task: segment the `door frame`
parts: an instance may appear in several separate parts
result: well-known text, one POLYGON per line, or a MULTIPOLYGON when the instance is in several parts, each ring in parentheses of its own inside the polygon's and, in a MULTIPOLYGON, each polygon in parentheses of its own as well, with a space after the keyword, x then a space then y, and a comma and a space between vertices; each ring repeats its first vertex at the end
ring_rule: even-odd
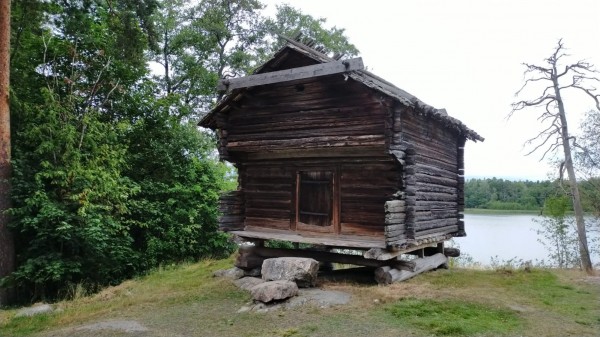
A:
POLYGON ((293 174, 295 175, 294 179, 293 190, 292 214, 292 218, 290 222, 290 230, 302 232, 325 233, 331 233, 338 234, 341 232, 340 215, 340 174, 341 170, 339 165, 329 165, 325 166, 301 166, 295 167, 293 174), (303 223, 299 221, 300 180, 300 173, 309 171, 327 171, 332 173, 332 208, 331 225, 326 227, 316 226, 303 223))

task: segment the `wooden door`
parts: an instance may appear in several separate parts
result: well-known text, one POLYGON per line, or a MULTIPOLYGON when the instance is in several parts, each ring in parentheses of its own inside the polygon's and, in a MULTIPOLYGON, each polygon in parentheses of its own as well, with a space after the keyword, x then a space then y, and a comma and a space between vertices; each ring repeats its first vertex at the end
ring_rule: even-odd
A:
POLYGON ((319 232, 338 232, 339 223, 338 216, 338 200, 336 174, 335 170, 303 170, 297 172, 296 187, 296 213, 295 226, 297 230, 319 232))

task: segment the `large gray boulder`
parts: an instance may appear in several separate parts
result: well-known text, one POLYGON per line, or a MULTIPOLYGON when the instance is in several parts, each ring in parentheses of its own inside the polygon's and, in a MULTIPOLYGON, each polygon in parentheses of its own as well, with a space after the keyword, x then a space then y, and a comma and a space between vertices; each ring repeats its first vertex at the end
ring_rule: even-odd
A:
POLYGON ((264 282, 256 285, 250 289, 251 294, 254 300, 260 301, 266 303, 271 302, 277 300, 282 300, 298 295, 298 287, 295 282, 284 280, 278 280, 274 281, 264 282))
POLYGON ((263 279, 267 281, 282 280, 294 281, 300 287, 313 287, 316 283, 319 264, 316 260, 308 258, 285 257, 266 259, 263 263, 261 273, 263 279))

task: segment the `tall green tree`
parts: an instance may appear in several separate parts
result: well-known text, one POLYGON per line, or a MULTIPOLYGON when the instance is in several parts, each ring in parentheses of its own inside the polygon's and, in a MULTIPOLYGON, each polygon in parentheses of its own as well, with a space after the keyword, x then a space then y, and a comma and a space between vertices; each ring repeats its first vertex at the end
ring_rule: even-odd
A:
POLYGON ((291 38, 299 36, 302 41, 314 43, 313 47, 323 50, 324 53, 333 55, 348 57, 356 56, 359 52, 357 48, 349 42, 348 38, 345 34, 345 29, 334 26, 330 28, 326 28, 327 20, 324 18, 316 18, 310 15, 302 13, 302 11, 287 4, 276 5, 277 11, 274 18, 265 19, 264 26, 271 34, 275 33, 275 36, 272 35, 273 43, 265 48, 266 53, 271 53, 285 43, 285 40, 278 39, 278 34, 291 38))
POLYGON ((18 1, 13 3, 14 9, 11 74, 14 78, 11 105, 15 117, 12 122, 14 133, 13 151, 14 155, 12 226, 16 235, 18 268, 2 283, 17 285, 25 297, 35 299, 54 296, 69 283, 85 283, 93 286, 116 282, 135 273, 137 260, 128 226, 123 220, 128 215, 127 200, 138 188, 123 174, 127 147, 121 140, 129 125, 121 119, 123 99, 146 71, 144 51, 148 42, 145 19, 137 15, 152 6, 150 1, 60 1, 56 2, 18 1))
POLYGON ((162 95, 176 97, 173 113, 183 118, 197 118, 206 112, 218 97, 215 88, 218 80, 223 77, 242 76, 256 65, 258 52, 256 49, 263 35, 259 26, 262 19, 258 11, 264 7, 256 0, 233 1, 221 0, 203 0, 194 5, 178 0, 164 0, 160 11, 156 12, 155 19, 159 33, 159 49, 151 55, 152 60, 160 66, 159 75, 155 78, 161 86, 162 95))

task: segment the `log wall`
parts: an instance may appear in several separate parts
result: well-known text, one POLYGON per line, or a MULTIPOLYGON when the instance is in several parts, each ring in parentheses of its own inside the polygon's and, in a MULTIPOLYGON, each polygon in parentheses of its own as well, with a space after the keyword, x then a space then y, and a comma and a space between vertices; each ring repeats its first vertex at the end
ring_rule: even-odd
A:
POLYGON ((221 214, 218 219, 219 228, 223 231, 228 232, 226 231, 241 230, 244 226, 244 206, 243 193, 240 191, 231 191, 222 194, 219 199, 219 211, 221 214))
POLYGON ((438 120, 398 103, 363 85, 340 75, 335 75, 254 87, 237 94, 230 104, 215 116, 219 138, 219 150, 222 158, 235 163, 239 170, 241 189, 236 198, 222 199, 222 209, 241 213, 228 213, 220 223, 224 229, 239 229, 240 225, 247 229, 307 230, 296 227, 296 176, 299 170, 317 168, 335 172, 337 185, 334 234, 376 237, 381 237, 388 248, 404 248, 408 245, 439 240, 464 234, 462 215, 464 208, 464 181, 463 160, 464 138, 438 120))
POLYGON ((249 163, 243 165, 238 173, 243 176, 244 185, 242 186, 245 196, 245 226, 261 228, 284 229, 290 229, 291 220, 293 217, 292 209, 294 208, 292 202, 295 195, 294 191, 295 187, 295 177, 290 165, 249 163))
POLYGON ((245 217, 244 225, 254 230, 258 228, 269 229, 293 229, 295 220, 296 175, 299 170, 316 168, 334 171, 339 177, 339 200, 333 201, 339 204, 339 234, 348 235, 379 237, 383 238, 386 220, 384 205, 398 190, 401 180, 401 169, 392 159, 383 157, 353 158, 311 158, 299 160, 290 160, 247 162, 240 167, 239 175, 243 175, 243 186, 245 217))
POLYGON ((376 94, 352 80, 345 81, 343 75, 335 75, 282 83, 250 89, 229 107, 225 114, 221 112, 222 122, 220 127, 221 151, 222 155, 231 156, 235 153, 278 152, 287 152, 298 150, 353 148, 379 148, 379 155, 384 155, 386 138, 384 134, 385 114, 376 94))
POLYGON ((391 148, 400 151, 404 154, 405 167, 404 172, 404 196, 406 208, 406 238, 421 242, 429 238, 442 238, 454 235, 458 235, 460 231, 464 231, 464 226, 459 219, 459 212, 463 204, 462 193, 464 178, 459 170, 464 142, 456 133, 424 115, 416 112, 410 108, 400 107, 395 114, 395 131, 392 137, 391 148))
POLYGON ((394 162, 388 158, 378 163, 373 163, 371 159, 366 159, 362 162, 350 163, 341 165, 341 228, 342 234, 353 234, 382 236, 385 230, 386 218, 384 207, 386 201, 392 199, 399 188, 402 176, 401 168, 394 162))

